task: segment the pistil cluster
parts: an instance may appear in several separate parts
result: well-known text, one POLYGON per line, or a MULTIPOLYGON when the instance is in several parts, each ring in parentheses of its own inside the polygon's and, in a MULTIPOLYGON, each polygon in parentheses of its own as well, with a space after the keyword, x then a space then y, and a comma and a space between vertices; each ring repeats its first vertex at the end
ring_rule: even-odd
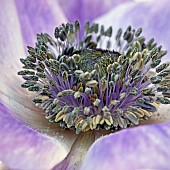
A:
POLYGON ((84 36, 80 39, 80 24, 76 20, 74 24, 68 23, 55 28, 55 40, 47 34, 38 34, 35 48, 28 47, 28 51, 29 55, 25 59, 21 58, 20 60, 24 66, 22 71, 17 73, 22 76, 25 81, 21 86, 37 94, 33 101, 35 105, 45 111, 45 116, 49 121, 58 123, 61 127, 73 130, 77 133, 84 132, 90 130, 97 130, 104 129, 114 131, 128 127, 132 125, 138 125, 140 120, 151 118, 153 112, 156 112, 159 103, 166 104, 170 104, 170 74, 169 63, 161 63, 161 59, 166 53, 160 45, 158 48, 153 38, 146 43, 145 38, 141 36, 142 30, 141 28, 136 31, 129 26, 124 33, 121 28, 119 29, 114 42, 112 41, 112 27, 105 29, 103 25, 85 23, 85 29, 84 36), (114 50, 110 48, 114 45, 112 43, 115 43, 114 50))

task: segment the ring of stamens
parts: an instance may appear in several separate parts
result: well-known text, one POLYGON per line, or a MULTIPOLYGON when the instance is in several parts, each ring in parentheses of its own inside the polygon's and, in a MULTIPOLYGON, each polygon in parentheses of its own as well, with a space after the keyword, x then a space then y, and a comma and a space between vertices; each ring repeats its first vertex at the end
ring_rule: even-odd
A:
POLYGON ((52 39, 48 34, 38 34, 36 48, 28 47, 29 56, 25 59, 20 59, 23 64, 23 70, 17 73, 22 76, 25 81, 21 86, 29 90, 37 93, 37 96, 32 100, 38 108, 39 107, 46 112, 46 118, 51 122, 56 122, 62 127, 72 129, 78 133, 90 130, 95 130, 104 129, 114 131, 120 129, 126 128, 132 125, 138 125, 140 120, 150 118, 153 112, 156 112, 159 103, 170 104, 170 74, 169 63, 161 63, 161 59, 166 53, 152 39, 147 43, 145 43, 145 38, 141 36, 142 29, 134 30, 129 26, 122 36, 122 29, 118 30, 116 37, 116 51, 111 50, 112 26, 105 30, 103 26, 96 24, 90 25, 88 21, 85 26, 85 35, 81 41, 80 34, 80 25, 77 20, 74 25, 69 23, 63 24, 55 29, 55 36, 56 40, 52 39), (103 39, 107 40, 105 49, 101 48, 103 39))

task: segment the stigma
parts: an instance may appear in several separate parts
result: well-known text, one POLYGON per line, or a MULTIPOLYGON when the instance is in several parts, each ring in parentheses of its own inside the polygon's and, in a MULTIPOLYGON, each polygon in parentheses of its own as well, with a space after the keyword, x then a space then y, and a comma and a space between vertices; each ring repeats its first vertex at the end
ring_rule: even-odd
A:
POLYGON ((25 59, 21 58, 20 60, 24 66, 22 70, 17 73, 23 77, 24 83, 20 86, 36 94, 36 97, 32 99, 36 106, 44 110, 45 118, 52 122, 56 123, 65 129, 70 129, 76 132, 76 134, 90 130, 100 130, 104 129, 112 131, 115 131, 129 127, 133 125, 139 125, 141 120, 147 120, 151 118, 153 113, 157 111, 159 104, 170 104, 170 72, 169 63, 161 63, 161 59, 167 52, 163 50, 161 46, 157 46, 153 39, 146 42, 145 37, 141 36, 142 29, 134 30, 130 25, 124 32, 119 28, 114 41, 112 34, 112 27, 105 29, 103 25, 100 26, 95 23, 91 25, 88 21, 84 27, 84 35, 81 39, 80 34, 81 30, 79 21, 75 21, 74 25, 71 23, 63 24, 56 28, 54 34, 55 38, 50 37, 47 33, 42 33, 37 35, 37 41, 34 48, 28 47, 28 55, 25 59), (112 47, 114 43, 114 50, 112 47))

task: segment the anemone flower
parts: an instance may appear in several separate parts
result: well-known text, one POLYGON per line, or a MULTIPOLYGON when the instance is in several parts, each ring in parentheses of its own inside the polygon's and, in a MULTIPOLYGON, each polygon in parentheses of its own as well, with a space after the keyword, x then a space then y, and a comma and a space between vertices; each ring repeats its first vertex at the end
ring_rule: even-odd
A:
POLYGON ((168 0, 160 2, 148 1, 144 2, 128 1, 103 1, 98 4, 97 0, 89 1, 74 1, 74 3, 65 0, 51 1, 6 1, 2 0, 0 14, 1 18, 0 45, 1 60, 0 117, 0 160, 8 167, 12 169, 49 169, 66 170, 70 169, 93 170, 118 169, 122 170, 135 169, 169 169, 170 149, 169 145, 170 137, 169 106, 164 104, 169 104, 169 61, 165 50, 154 41, 153 37, 168 50, 170 49, 169 42, 169 25, 168 21, 169 11, 168 0), (28 53, 25 51, 28 44, 28 53), (85 23, 87 19, 91 22, 85 23))

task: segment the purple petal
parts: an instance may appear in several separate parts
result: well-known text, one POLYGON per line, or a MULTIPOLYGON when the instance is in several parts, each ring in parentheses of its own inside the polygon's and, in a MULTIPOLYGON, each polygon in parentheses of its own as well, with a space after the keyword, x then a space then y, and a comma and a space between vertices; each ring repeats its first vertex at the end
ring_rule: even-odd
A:
POLYGON ((26 45, 32 45, 35 43, 36 35, 37 33, 46 32, 50 34, 51 35, 53 35, 54 30, 56 26, 57 26, 63 22, 66 22, 66 19, 64 14, 60 8, 57 2, 53 1, 42 0, 38 1, 32 0, 15 0, 18 12, 19 20, 20 20, 21 28, 23 36, 24 41, 26 45))
POLYGON ((154 125, 142 126, 130 129, 123 130, 114 134, 111 134, 100 139, 92 145, 86 157, 81 170, 109 170, 118 169, 122 170, 143 169, 169 169, 170 147, 169 143, 170 141, 170 122, 167 123, 154 125))
POLYGON ((9 82, 10 75, 15 73, 16 75, 16 72, 20 64, 19 63, 19 59, 21 56, 25 56, 25 52, 24 51, 22 38, 20 30, 19 22, 17 17, 17 13, 15 7, 15 5, 12 0, 8 2, 4 0, 1 1, 0 10, 0 19, 1 17, 0 24, 0 40, 1 38, 0 45, 0 66, 1 72, 0 76, 1 80, 8 80, 9 82))
MULTIPOLYGON (((143 33, 142 33, 146 38, 146 40, 148 40, 153 37, 154 37, 157 43, 164 46, 162 47, 165 49, 170 50, 170 32, 169 34, 170 24, 169 20, 170 14, 170 8, 169 1, 167 0, 159 1, 149 0, 151 1, 137 2, 129 2, 125 4, 123 4, 119 6, 97 20, 97 22, 103 24, 107 27, 111 26, 112 24, 114 30, 113 31, 115 34, 119 27, 126 29, 128 25, 132 25, 135 28, 143 27, 143 33)), ((168 58, 168 54, 164 59, 164 61, 169 59, 168 58)))
POLYGON ((69 151, 73 143, 77 136, 72 132, 64 131, 55 124, 51 124, 45 119, 44 114, 41 110, 37 109, 32 102, 33 94, 24 89, 20 87, 21 83, 22 83, 20 78, 17 74, 17 71, 19 71, 21 66, 19 59, 20 57, 24 57, 25 55, 20 29, 19 22, 15 5, 12 0, 8 2, 5 0, 1 0, 0 13, 1 18, 0 23, 0 37, 2 41, 0 43, 0 99, 0 103, 3 103, 11 112, 12 116, 14 116, 18 119, 26 124, 42 133, 47 134, 55 138, 62 143, 62 144, 67 151, 69 151))
POLYGON ((65 151, 59 143, 50 138, 48 138, 24 125, 11 116, 12 113, 7 109, 4 105, 0 104, 0 126, 1 124, 0 133, 1 138, 0 142, 0 146, 1 150, 0 155, 0 160, 8 166, 13 169, 49 169, 51 168, 57 163, 63 159, 66 153, 65 151))
POLYGON ((91 21, 95 19, 97 17, 103 14, 113 8, 114 8, 120 4, 126 2, 130 0, 106 0, 100 0, 100 2, 97 0, 70 0, 72 1, 66 0, 57 0, 59 3, 69 21, 73 22, 76 20, 78 20, 82 23, 80 24, 84 24, 87 20, 91 21))
POLYGON ((24 91, 20 92, 16 92, 12 89, 3 83, 1 83, 0 94, 1 92, 0 99, 0 103, 4 104, 11 112, 11 116, 15 117, 16 119, 21 121, 25 124, 29 126, 31 128, 35 129, 43 134, 47 135, 54 138, 56 140, 61 143, 64 148, 68 153, 70 149, 76 138, 76 134, 72 131, 64 131, 61 127, 54 123, 50 123, 46 118, 45 120, 44 112, 36 107, 34 105, 31 99, 34 97, 30 94, 24 94, 24 91))
POLYGON ((3 95, 11 99, 15 99, 18 102, 23 103, 28 101, 24 100, 23 99, 23 94, 25 93, 26 98, 29 98, 28 94, 21 88, 20 87, 21 81, 19 77, 18 75, 17 77, 17 71, 19 71, 20 63, 19 59, 21 56, 25 56, 25 54, 21 35, 19 23, 16 10, 15 5, 13 1, 7 2, 6 0, 2 0, 1 2, 0 11, 1 20, 0 21, 1 26, 0 29, 0 36, 2 40, 0 43, 0 79, 1 81, 0 86, 0 90, 1 96, 0 94, 1 103, 3 100, 3 95), (14 28, 16 29, 11 29, 14 28))
POLYGON ((95 140, 95 136, 94 132, 90 131, 87 132, 79 134, 70 151, 66 158, 52 169, 55 170, 76 170, 80 169, 80 167, 88 150, 94 141, 95 140))

